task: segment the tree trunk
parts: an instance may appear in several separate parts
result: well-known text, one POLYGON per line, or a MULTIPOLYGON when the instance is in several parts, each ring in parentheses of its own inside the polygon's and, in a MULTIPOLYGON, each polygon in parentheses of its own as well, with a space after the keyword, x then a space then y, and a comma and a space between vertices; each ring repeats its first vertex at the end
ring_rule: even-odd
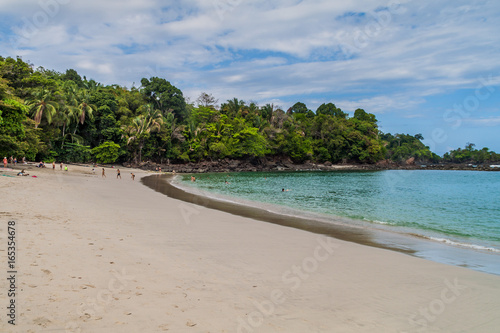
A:
POLYGON ((64 122, 63 126, 62 137, 62 142, 61 147, 62 149, 64 145, 65 135, 65 129, 66 125, 64 122))

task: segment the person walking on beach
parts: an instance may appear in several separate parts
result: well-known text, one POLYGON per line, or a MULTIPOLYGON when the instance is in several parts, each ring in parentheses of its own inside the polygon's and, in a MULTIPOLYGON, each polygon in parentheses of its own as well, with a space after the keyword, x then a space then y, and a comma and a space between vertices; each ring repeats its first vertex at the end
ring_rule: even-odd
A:
POLYGON ((6 157, 5 156, 3 160, 4 168, 6 168, 7 167, 7 163, 8 161, 6 157))
POLYGON ((120 169, 117 169, 117 179, 120 178, 121 180, 120 169))
POLYGON ((53 166, 53 170, 55 170, 55 161, 53 161, 52 166, 53 166))
POLYGON ((60 166, 60 167, 61 172, 63 168, 63 164, 61 161, 60 166))
POLYGON ((105 171, 104 167, 103 169, 102 167, 102 178, 106 178, 105 171))
POLYGON ((134 182, 135 178, 135 176, 132 172, 131 174, 131 178, 134 182))

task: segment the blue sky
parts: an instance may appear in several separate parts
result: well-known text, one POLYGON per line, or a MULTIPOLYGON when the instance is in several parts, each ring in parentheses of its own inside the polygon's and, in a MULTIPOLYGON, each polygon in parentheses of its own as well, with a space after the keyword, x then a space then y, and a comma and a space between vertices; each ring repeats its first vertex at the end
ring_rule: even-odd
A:
POLYGON ((456 0, 360 0, 344 1, 318 0, 281 0, 273 1, 253 0, 198 0, 176 1, 146 0, 85 0, 3 0, 0 4, 0 56, 19 56, 35 65, 63 72, 69 68, 105 84, 138 85, 142 77, 160 76, 166 79, 183 91, 192 102, 203 92, 211 93, 222 102, 235 97, 260 104, 272 103, 286 109, 299 100, 314 111, 321 103, 332 102, 350 114, 358 107, 375 114, 383 132, 423 134, 426 143, 438 154, 463 146, 468 142, 500 152, 500 2, 493 0, 470 1, 456 0))

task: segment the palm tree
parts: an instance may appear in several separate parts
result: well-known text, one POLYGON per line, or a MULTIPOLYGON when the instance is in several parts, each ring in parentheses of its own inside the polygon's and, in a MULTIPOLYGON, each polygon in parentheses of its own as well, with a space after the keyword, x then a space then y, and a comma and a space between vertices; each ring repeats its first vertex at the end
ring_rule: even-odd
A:
POLYGON ((269 104, 269 103, 260 108, 260 113, 263 119, 270 121, 272 116, 275 109, 275 108, 274 104, 269 104))
POLYGON ((77 84, 73 81, 69 80, 70 81, 64 81, 60 90, 65 101, 66 105, 76 106, 77 102, 77 98, 78 88, 77 84))
POLYGON ((58 103, 54 99, 54 92, 46 88, 41 88, 34 91, 33 96, 28 105, 28 107, 33 114, 33 118, 35 122, 35 127, 36 129, 45 115, 48 124, 51 124, 53 116, 57 113, 58 103))
POLYGON ((64 144, 64 139, 66 135, 66 128, 69 128, 72 123, 75 116, 77 101, 76 96, 78 88, 75 82, 70 80, 68 81, 64 81, 61 87, 60 92, 58 96, 61 100, 57 114, 58 123, 62 124, 62 147, 64 144))
MULTIPOLYGON (((152 105, 148 104, 143 107, 144 113, 132 120, 132 124, 124 128, 125 132, 128 137, 127 141, 127 145, 131 145, 133 143, 138 143, 139 155, 139 161, 143 160, 142 159, 142 149, 144 145, 146 139, 149 133, 160 129, 160 128, 163 123, 163 118, 161 114, 160 110, 154 109, 152 105)), ((138 163, 137 158, 137 152, 135 149, 134 154, 135 163, 138 163)))
POLYGON ((232 100, 228 100, 227 103, 220 107, 228 114, 228 116, 234 117, 238 115, 238 114, 242 109, 245 105, 245 102, 242 100, 238 100, 238 98, 233 98, 232 100))
POLYGON ((83 84, 84 88, 90 92, 92 94, 93 94, 98 91, 98 89, 102 87, 102 85, 101 83, 97 83, 96 81, 92 79, 88 81, 85 79, 83 82, 83 84))
POLYGON ((58 119, 60 123, 62 123, 63 128, 62 131, 63 143, 61 144, 64 144, 64 139, 66 132, 66 128, 70 126, 74 117, 75 109, 77 109, 73 106, 68 104, 66 104, 61 107, 60 108, 58 113, 57 114, 58 119))
MULTIPOLYGON (((75 115, 77 119, 77 123, 84 124, 86 116, 88 115, 88 116, 92 117, 92 112, 96 110, 96 106, 94 104, 90 104, 90 94, 88 90, 86 89, 82 89, 80 90, 79 90, 77 95, 78 105, 76 106, 75 115)), ((76 133, 77 127, 78 129, 78 124, 76 125, 74 133, 76 133)))

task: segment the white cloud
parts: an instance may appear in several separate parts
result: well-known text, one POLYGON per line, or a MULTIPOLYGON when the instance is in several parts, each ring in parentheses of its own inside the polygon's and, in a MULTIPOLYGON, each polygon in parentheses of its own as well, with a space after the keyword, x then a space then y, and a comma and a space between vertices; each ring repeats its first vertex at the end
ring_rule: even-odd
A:
POLYGON ((422 103, 424 97, 475 86, 478 76, 500 72, 500 37, 497 26, 500 9, 496 2, 444 1, 401 1, 401 6, 383 10, 391 1, 385 0, 363 0, 339 2, 326 0, 233 1, 227 0, 208 1, 190 0, 181 2, 153 0, 138 1, 130 0, 85 1, 47 0, 18 1, 8 0, 0 3, 0 11, 18 20, 10 29, 22 37, 31 23, 35 25, 35 33, 20 40, 20 44, 0 44, 0 48, 12 56, 19 54, 38 65, 63 71, 68 68, 75 68, 83 74, 108 84, 116 83, 129 86, 144 76, 162 76, 176 83, 187 95, 201 91, 220 92, 220 100, 236 97, 248 100, 257 99, 262 103, 273 100, 286 101, 297 97, 311 101, 322 95, 337 99, 337 104, 349 109, 359 106, 374 112, 409 109, 422 103), (46 13, 49 19, 45 24, 34 24, 37 13, 46 13), (53 15, 39 4, 59 4, 53 15))
POLYGON ((477 119, 468 118, 470 119, 464 119, 464 122, 475 126, 484 127, 490 127, 499 126, 500 124, 500 116, 496 116, 498 117, 481 118, 477 119))

